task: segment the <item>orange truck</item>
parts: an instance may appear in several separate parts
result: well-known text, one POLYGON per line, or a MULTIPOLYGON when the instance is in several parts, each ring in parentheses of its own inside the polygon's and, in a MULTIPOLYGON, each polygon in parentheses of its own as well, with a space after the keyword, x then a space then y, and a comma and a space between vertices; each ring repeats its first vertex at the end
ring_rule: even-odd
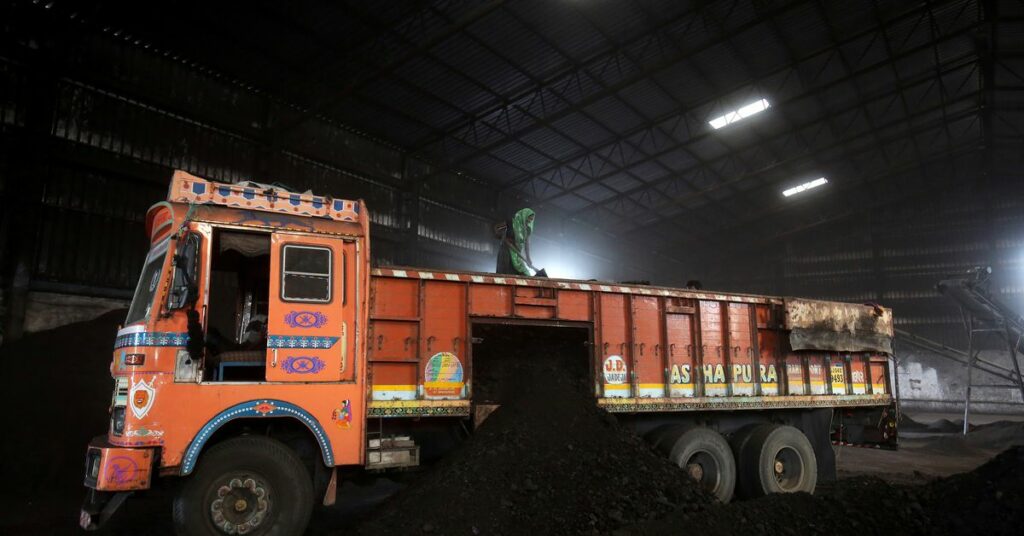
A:
POLYGON ((896 446, 895 400, 890 391, 891 310, 877 306, 626 284, 370 266, 370 218, 365 203, 250 183, 220 184, 179 171, 173 175, 167 199, 148 210, 145 229, 151 243, 125 323, 116 336, 110 369, 114 382, 109 431, 88 445, 81 526, 92 529, 106 521, 130 494, 150 489, 158 478, 181 477, 172 505, 177 532, 187 534, 302 533, 316 501, 333 505, 338 479, 356 469, 399 469, 420 464, 421 448, 437 450, 438 430, 471 428, 496 407, 474 393, 474 348, 480 348, 482 334, 500 330, 562 329, 588 346, 590 359, 586 366, 596 403, 647 437, 723 502, 734 496, 813 490, 818 479, 835 478, 834 443, 896 446))

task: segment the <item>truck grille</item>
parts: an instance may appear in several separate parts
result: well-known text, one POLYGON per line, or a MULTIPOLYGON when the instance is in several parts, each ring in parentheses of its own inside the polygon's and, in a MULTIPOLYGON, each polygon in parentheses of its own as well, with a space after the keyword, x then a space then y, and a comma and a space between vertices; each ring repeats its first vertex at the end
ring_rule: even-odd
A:
POLYGON ((112 403, 112 407, 122 406, 122 407, 127 405, 127 401, 129 389, 128 379, 123 377, 119 377, 115 379, 115 385, 112 403))
POLYGON ((115 380, 115 385, 112 402, 111 415, 111 431, 114 435, 119 436, 123 435, 125 421, 127 401, 129 392, 128 378, 118 377, 115 380))

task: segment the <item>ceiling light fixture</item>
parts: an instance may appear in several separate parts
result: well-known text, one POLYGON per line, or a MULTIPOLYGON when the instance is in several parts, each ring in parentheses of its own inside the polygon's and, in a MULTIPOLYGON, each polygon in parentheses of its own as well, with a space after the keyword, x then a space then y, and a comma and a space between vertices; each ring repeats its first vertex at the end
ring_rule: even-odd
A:
POLYGON ((785 190, 782 192, 785 197, 788 197, 823 185, 828 183, 827 179, 822 177, 785 190))
POLYGON ((713 128, 718 129, 743 119, 761 112, 769 108, 770 104, 767 100, 762 98, 762 99, 746 105, 736 110, 710 120, 709 123, 713 128))

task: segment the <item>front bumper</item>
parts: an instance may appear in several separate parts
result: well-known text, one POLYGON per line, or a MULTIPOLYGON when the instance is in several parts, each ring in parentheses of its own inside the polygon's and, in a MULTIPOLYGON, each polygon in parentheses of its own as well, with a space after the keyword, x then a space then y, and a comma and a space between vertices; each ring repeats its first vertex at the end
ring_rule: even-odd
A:
POLYGON ((121 491, 144 490, 150 487, 156 450, 155 448, 138 448, 120 447, 109 443, 106 436, 97 436, 90 443, 87 449, 84 485, 100 491, 121 491))
POLYGON ((80 513, 80 526, 87 530, 95 530, 108 520, 133 491, 149 489, 151 484, 156 448, 136 448, 120 447, 109 443, 106 436, 97 436, 89 444, 86 457, 84 483, 87 488, 87 494, 80 513))

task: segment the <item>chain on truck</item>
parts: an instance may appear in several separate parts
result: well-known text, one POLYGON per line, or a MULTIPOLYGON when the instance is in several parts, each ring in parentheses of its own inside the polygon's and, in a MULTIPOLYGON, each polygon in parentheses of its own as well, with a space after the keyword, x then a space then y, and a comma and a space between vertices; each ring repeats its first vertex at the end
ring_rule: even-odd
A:
POLYGON ((186 534, 302 533, 315 503, 333 504, 339 477, 358 469, 401 469, 420 464, 420 450, 440 430, 477 425, 496 405, 473 398, 474 351, 482 326, 516 329, 557 326, 585 331, 590 352, 589 375, 596 403, 641 433, 722 502, 739 490, 748 495, 813 490, 818 481, 835 478, 834 443, 896 447, 895 400, 890 394, 891 310, 877 306, 648 286, 405 268, 370 268, 369 215, 365 203, 250 183, 220 184, 175 171, 167 200, 152 206, 145 218, 150 247, 124 326, 117 333, 110 370, 115 381, 109 430, 88 445, 81 526, 96 529, 131 495, 150 489, 156 479, 180 478, 172 506, 176 531, 186 534))

